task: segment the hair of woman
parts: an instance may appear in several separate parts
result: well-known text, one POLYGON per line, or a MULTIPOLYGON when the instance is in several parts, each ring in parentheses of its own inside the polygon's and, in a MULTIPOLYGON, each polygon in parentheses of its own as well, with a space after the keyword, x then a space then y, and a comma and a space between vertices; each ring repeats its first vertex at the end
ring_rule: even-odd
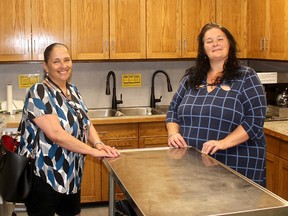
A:
POLYGON ((214 84, 219 84, 224 80, 228 82, 234 79, 239 75, 238 71, 239 67, 239 62, 237 56, 237 45, 235 40, 232 34, 224 27, 216 23, 208 23, 203 27, 198 36, 198 52, 196 62, 196 66, 191 68, 187 69, 185 75, 189 75, 189 79, 187 79, 186 85, 187 87, 196 88, 203 83, 203 80, 206 80, 207 74, 210 69, 210 64, 209 59, 205 52, 204 45, 204 37, 206 32, 211 29, 216 28, 221 30, 226 36, 229 42, 229 48, 228 57, 223 66, 223 70, 220 77, 219 75, 216 80, 214 84))

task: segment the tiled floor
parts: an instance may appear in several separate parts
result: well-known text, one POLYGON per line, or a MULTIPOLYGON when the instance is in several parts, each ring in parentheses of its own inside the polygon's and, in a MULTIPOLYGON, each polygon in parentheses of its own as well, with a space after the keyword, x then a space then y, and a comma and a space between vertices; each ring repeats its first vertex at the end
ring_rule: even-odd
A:
MULTIPOLYGON (((101 204, 96 203, 98 204, 88 205, 86 205, 82 207, 81 212, 81 216, 107 216, 108 214, 108 204, 104 203, 105 204, 99 203, 101 204)), ((9 205, 5 205, 5 208, 1 208, 4 205, 0 205, 0 212, 0 216, 11 216, 13 209, 13 205, 11 204, 7 204, 9 205)), ((25 212, 25 208, 22 208, 24 207, 20 205, 16 205, 15 212, 17 215, 18 216, 27 216, 27 213, 25 212)))

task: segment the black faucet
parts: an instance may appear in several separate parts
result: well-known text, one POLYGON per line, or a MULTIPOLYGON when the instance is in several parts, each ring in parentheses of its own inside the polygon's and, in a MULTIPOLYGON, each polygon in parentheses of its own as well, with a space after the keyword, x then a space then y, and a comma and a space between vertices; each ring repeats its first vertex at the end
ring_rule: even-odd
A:
POLYGON ((123 103, 122 98, 122 94, 120 94, 120 98, 122 99, 118 100, 117 101, 116 94, 116 77, 114 72, 112 71, 111 71, 107 74, 106 83, 106 95, 110 95, 110 78, 112 75, 113 79, 113 86, 112 103, 112 109, 117 110, 117 104, 121 104, 123 103))
POLYGON ((162 96, 161 95, 159 99, 155 99, 154 87, 154 83, 155 75, 159 73, 163 73, 166 77, 167 83, 168 92, 171 92, 172 90, 172 88, 169 76, 168 75, 164 70, 157 70, 153 73, 152 80, 151 93, 150 102, 150 106, 151 108, 155 108, 155 104, 158 102, 162 102, 161 101, 162 96))

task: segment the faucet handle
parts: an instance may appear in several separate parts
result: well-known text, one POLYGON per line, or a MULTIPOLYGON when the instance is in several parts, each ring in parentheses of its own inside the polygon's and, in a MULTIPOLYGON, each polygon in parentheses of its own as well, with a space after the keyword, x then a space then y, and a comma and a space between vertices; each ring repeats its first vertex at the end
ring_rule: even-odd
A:
POLYGON ((116 100, 116 103, 119 104, 123 104, 122 95, 121 93, 120 95, 120 100, 116 100))
POLYGON ((161 102, 161 100, 162 96, 161 95, 159 99, 155 99, 155 103, 160 102, 161 102))

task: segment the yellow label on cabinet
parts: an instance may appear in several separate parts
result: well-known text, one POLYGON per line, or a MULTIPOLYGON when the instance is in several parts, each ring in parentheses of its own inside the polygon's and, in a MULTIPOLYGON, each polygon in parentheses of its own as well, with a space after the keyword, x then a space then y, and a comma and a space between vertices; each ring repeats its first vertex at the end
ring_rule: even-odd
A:
POLYGON ((36 83, 38 83, 40 80, 40 75, 38 74, 19 74, 18 76, 19 88, 29 88, 36 83))
POLYGON ((139 74, 122 74, 122 87, 141 87, 142 83, 142 79, 141 74, 137 73, 139 74))

